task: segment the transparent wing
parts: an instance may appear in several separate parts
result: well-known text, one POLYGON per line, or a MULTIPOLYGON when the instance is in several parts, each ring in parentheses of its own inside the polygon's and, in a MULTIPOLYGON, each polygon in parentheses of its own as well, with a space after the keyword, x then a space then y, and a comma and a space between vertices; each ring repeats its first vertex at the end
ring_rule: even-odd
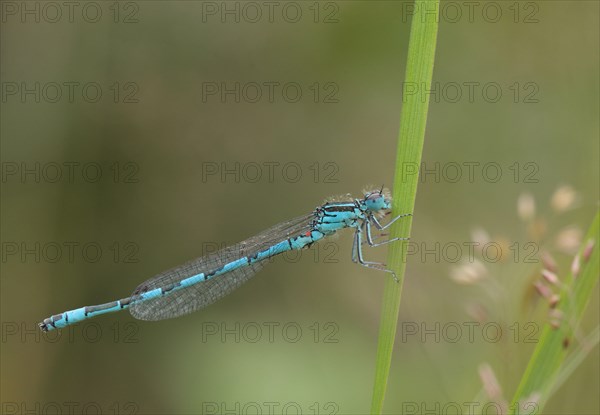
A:
POLYGON ((139 285, 134 292, 129 310, 135 318, 143 320, 159 320, 177 317, 196 311, 209 305, 228 294, 248 280, 263 267, 264 261, 254 263, 198 283, 192 286, 172 291, 162 296, 145 300, 135 300, 140 294, 159 288, 168 288, 178 284, 183 279, 202 273, 206 274, 221 268, 225 265, 238 259, 252 255, 288 238, 305 232, 311 229, 314 218, 314 214, 308 214, 276 225, 253 237, 209 255, 195 259, 173 269, 163 272, 139 285))

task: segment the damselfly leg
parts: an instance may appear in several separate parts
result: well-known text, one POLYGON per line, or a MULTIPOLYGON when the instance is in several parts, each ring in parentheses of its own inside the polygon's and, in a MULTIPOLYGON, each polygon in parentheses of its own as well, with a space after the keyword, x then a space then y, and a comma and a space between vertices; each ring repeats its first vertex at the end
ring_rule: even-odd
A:
POLYGON ((399 280, 396 275, 395 272, 387 268, 386 264, 377 262, 365 261, 362 254, 362 236, 361 238, 362 231, 360 226, 357 226, 354 235, 352 255, 352 261, 366 267, 386 272, 391 273, 395 281, 399 284, 399 280))

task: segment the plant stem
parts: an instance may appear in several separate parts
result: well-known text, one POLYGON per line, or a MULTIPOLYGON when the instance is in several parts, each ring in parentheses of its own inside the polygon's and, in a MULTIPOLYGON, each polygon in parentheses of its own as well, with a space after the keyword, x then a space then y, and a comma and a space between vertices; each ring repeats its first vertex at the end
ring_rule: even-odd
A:
MULTIPOLYGON (((401 112, 394 183, 393 217, 399 214, 412 212, 415 202, 419 171, 429 104, 429 91, 431 86, 438 26, 439 0, 416 0, 414 4, 414 14, 412 19, 405 79, 403 86, 403 103, 401 112)), ((389 277, 386 282, 383 300, 376 361, 376 370, 371 409, 371 414, 380 414, 382 410, 387 386, 398 319, 398 314, 406 264, 406 242, 392 245, 388 255, 389 265, 399 279, 399 284, 389 277)), ((390 238, 410 236, 412 217, 397 221, 392 227, 390 238)))

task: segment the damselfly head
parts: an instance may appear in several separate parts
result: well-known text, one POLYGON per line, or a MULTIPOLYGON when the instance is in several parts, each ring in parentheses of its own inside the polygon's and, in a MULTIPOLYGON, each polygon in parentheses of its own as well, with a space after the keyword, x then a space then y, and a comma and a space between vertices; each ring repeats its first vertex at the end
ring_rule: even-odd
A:
POLYGON ((378 212, 382 210, 391 208, 391 195, 389 191, 382 186, 381 189, 373 190, 365 192, 365 196, 363 202, 365 208, 373 212, 378 212))

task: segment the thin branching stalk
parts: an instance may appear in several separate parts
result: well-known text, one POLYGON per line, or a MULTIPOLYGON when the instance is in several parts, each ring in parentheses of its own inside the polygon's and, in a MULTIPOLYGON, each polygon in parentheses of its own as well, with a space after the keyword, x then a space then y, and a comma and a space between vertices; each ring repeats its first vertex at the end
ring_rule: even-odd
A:
POLYGON ((526 409, 533 413, 540 413, 551 395, 556 391, 558 384, 562 384, 573 370, 572 366, 582 361, 583 357, 579 357, 578 353, 588 354, 586 349, 594 346, 594 338, 583 340, 578 328, 579 322, 599 280, 600 244, 600 216, 597 214, 585 238, 582 246, 574 262, 571 273, 563 285, 557 309, 563 317, 546 325, 525 371, 510 407, 510 414, 525 413, 526 409), (577 343, 581 343, 582 352, 578 352, 576 348, 577 343), (576 355, 570 355, 571 350, 576 355))

